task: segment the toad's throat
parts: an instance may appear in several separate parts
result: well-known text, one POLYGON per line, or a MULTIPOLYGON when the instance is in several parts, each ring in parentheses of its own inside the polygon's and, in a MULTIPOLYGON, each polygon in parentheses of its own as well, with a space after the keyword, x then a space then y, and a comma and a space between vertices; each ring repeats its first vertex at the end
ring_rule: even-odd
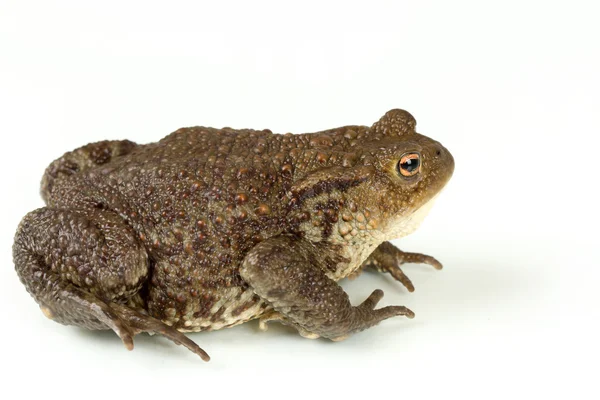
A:
POLYGON ((408 235, 412 233, 417 229, 428 214, 433 206, 435 201, 439 195, 438 193, 428 201, 412 213, 406 216, 403 216, 397 219, 390 224, 388 229, 384 232, 385 240, 391 240, 400 238, 408 235))

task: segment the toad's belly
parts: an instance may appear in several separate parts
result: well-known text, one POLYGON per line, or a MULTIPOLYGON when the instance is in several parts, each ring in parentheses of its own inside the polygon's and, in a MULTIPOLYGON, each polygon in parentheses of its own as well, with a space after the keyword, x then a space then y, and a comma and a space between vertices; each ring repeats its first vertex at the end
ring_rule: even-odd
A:
POLYGON ((177 316, 163 318, 163 322, 174 327, 183 332, 194 332, 216 330, 237 325, 259 317, 272 309, 269 304, 256 295, 251 288, 245 287, 232 287, 218 291, 221 297, 207 310, 199 310, 191 304, 177 316))

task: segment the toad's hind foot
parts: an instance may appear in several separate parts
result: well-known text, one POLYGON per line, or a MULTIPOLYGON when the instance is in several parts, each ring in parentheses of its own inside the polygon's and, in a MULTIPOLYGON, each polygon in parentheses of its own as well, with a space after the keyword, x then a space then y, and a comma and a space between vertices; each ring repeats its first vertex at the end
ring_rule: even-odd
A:
POLYGON ((183 345, 206 361, 210 360, 209 355, 194 342, 182 333, 158 320, 142 312, 128 306, 116 303, 106 303, 93 295, 67 284, 60 293, 62 301, 54 303, 50 306, 44 305, 40 307, 45 316, 57 322, 82 326, 93 329, 112 329, 121 339, 128 350, 133 350, 134 346, 133 339, 135 335, 144 332, 161 335, 179 345, 183 345))
POLYGON ((199 356, 205 361, 210 361, 210 356, 194 342, 182 333, 160 321, 154 318, 129 307, 118 304, 111 304, 110 308, 115 312, 116 316, 108 319, 105 323, 119 335, 128 350, 133 350, 133 336, 139 333, 144 332, 161 335, 179 345, 182 345, 199 356))

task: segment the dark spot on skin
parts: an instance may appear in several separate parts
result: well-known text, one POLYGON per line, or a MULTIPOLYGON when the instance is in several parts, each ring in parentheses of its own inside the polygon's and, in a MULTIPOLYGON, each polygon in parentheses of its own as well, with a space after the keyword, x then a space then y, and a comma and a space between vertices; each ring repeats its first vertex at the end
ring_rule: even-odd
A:
POLYGON ((235 317, 239 315, 253 306, 260 301, 260 297, 254 295, 250 300, 243 304, 235 308, 231 313, 231 315, 235 317))
POLYGON ((313 185, 303 188, 293 193, 294 205, 296 207, 300 206, 305 200, 318 196, 325 193, 329 193, 335 191, 346 192, 349 188, 357 186, 368 179, 368 176, 363 176, 359 177, 338 177, 325 179, 314 183, 313 185))
POLYGON ((211 322, 216 322, 220 320, 226 309, 226 306, 221 306, 210 318, 211 322))

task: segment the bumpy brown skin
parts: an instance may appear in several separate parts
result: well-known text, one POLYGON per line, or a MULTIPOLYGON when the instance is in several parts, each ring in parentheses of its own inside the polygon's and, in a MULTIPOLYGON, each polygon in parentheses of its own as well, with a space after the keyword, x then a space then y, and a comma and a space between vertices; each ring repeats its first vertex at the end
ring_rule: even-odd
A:
POLYGON ((354 307, 336 281, 369 266, 390 273, 412 291, 412 285, 398 266, 404 262, 426 262, 441 268, 436 260, 398 250, 385 241, 408 233, 417 226, 395 228, 435 196, 449 180, 455 166, 451 154, 437 142, 415 132, 416 120, 404 110, 392 110, 371 127, 351 126, 310 134, 273 134, 269 131, 222 129, 198 127, 180 129, 157 143, 140 145, 127 141, 109 141, 94 143, 68 153, 51 164, 43 177, 41 194, 48 206, 29 213, 19 225, 13 248, 15 266, 21 280, 47 316, 60 323, 83 326, 92 329, 113 329, 131 349, 134 335, 143 331, 161 334, 208 359, 208 355, 180 332, 219 329, 255 318, 278 319, 297 328, 302 335, 339 340, 395 315, 413 316, 411 310, 398 306, 374 309, 383 292, 375 291, 362 305, 354 307), (398 172, 398 162, 404 154, 417 152, 421 158, 420 172, 407 178, 398 172))

